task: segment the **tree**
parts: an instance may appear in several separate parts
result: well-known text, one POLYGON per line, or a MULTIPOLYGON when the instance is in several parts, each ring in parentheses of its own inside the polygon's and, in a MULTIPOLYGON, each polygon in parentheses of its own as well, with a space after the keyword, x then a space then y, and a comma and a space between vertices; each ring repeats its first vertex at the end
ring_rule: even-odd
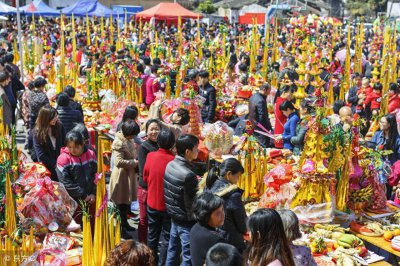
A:
POLYGON ((352 15, 357 16, 372 15, 376 15, 377 12, 381 12, 385 10, 387 4, 387 0, 347 0, 346 3, 346 8, 349 9, 352 14, 352 15))
POLYGON ((217 9, 214 5, 212 0, 204 0, 206 1, 202 1, 199 5, 198 8, 202 13, 209 14, 214 13, 217 9))

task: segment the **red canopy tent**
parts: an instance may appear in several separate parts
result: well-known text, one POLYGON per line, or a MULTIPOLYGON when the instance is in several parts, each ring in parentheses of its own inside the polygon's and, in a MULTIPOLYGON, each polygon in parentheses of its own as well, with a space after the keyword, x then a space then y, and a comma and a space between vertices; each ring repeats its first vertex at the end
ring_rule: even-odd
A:
POLYGON ((177 3, 161 3, 151 8, 146 10, 145 10, 136 14, 136 20, 142 19, 143 21, 147 21, 154 17, 157 20, 164 20, 168 22, 173 22, 178 21, 178 17, 181 17, 182 21, 186 19, 193 19, 202 18, 202 15, 188 10, 177 3))

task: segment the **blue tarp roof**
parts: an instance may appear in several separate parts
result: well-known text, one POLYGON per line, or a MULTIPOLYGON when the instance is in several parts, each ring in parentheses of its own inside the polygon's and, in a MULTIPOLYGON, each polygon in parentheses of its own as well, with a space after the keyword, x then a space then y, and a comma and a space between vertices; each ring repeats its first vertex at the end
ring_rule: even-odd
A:
POLYGON ((0 2, 0 14, 3 14, 16 13, 16 8, 13 7, 6 4, 2 2, 0 2))
POLYGON ((25 6, 21 7, 21 11, 25 13, 26 14, 30 15, 32 14, 46 16, 59 16, 61 11, 51 8, 41 0, 36 0, 25 6))
POLYGON ((95 0, 78 0, 75 4, 69 7, 67 7, 61 10, 64 15, 70 16, 74 13, 74 16, 86 16, 87 13, 89 16, 93 16, 106 17, 112 15, 117 15, 114 11, 95 0))
POLYGON ((143 11, 143 7, 141 6, 129 6, 117 5, 113 5, 112 8, 113 11, 120 14, 121 15, 125 14, 125 10, 127 14, 135 14, 139 12, 143 11))

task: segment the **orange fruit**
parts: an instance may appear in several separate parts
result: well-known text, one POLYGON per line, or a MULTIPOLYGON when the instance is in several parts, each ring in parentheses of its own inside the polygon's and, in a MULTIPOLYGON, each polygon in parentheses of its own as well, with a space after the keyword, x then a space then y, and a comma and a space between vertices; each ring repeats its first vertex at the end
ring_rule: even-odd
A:
POLYGON ((386 231, 383 236, 385 238, 383 239, 390 240, 394 237, 394 236, 392 232, 390 231, 386 231))
POLYGON ((395 236, 399 236, 400 234, 400 229, 395 229, 393 232, 394 237, 395 236))

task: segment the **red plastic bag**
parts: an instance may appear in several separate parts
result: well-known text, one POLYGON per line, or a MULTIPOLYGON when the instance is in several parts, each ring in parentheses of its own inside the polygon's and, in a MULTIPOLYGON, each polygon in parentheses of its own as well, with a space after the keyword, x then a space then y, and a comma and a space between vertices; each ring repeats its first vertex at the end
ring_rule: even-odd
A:
POLYGON ((21 204, 18 208, 18 213, 23 228, 29 232, 30 226, 34 227, 35 232, 42 233, 47 233, 49 224, 55 225, 58 227, 58 231, 63 231, 71 223, 73 215, 78 205, 69 195, 62 184, 57 182, 53 182, 48 176, 42 179, 38 179, 35 186, 25 195, 21 204))
POLYGON ((36 185, 37 180, 44 177, 45 176, 50 176, 51 174, 50 172, 43 164, 39 163, 30 163, 25 166, 25 171, 21 173, 19 177, 16 181, 16 185, 17 184, 23 187, 26 192, 36 185))

